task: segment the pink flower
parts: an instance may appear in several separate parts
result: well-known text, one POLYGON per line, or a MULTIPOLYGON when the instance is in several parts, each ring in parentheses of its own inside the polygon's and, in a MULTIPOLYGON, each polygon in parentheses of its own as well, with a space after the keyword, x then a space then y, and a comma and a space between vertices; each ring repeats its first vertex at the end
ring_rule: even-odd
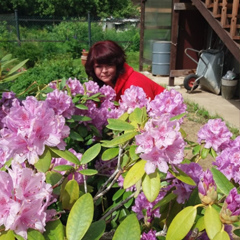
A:
POLYGON ((150 117, 159 117, 163 114, 165 113, 169 113, 171 117, 179 115, 186 112, 186 104, 184 104, 184 100, 181 94, 177 91, 173 89, 169 90, 171 91, 165 89, 163 92, 155 96, 154 100, 151 101, 148 106, 148 112, 150 117))
POLYGON ((198 135, 198 141, 201 145, 202 140, 205 144, 204 148, 212 148, 217 152, 223 150, 230 141, 230 139, 232 136, 232 134, 227 127, 225 123, 225 122, 220 119, 210 119, 207 124, 206 124, 199 130, 198 135))
MULTIPOLYGON (((65 124, 65 118, 59 115, 55 115, 53 109, 48 106, 47 102, 41 101, 37 101, 37 99, 33 97, 28 97, 22 102, 22 106, 18 102, 14 102, 9 114, 2 120, 5 127, 0 130, 1 137, 0 140, 0 149, 7 148, 9 149, 8 153, 4 156, 11 157, 21 163, 28 159, 30 164, 36 163, 45 150, 45 145, 52 147, 57 147, 62 150, 64 149, 66 144, 63 140, 65 138, 69 135, 69 128, 65 124)), ((3 163, 9 159, 1 159, 0 163, 3 163)))
POLYGON ((22 168, 18 163, 12 163, 12 169, 9 169, 9 173, 4 172, 0 171, 0 201, 1 205, 0 212, 0 225, 4 225, 6 230, 12 230, 14 231, 25 239, 27 239, 27 229, 31 228, 37 230, 41 232, 45 231, 46 219, 48 212, 47 207, 55 201, 51 196, 52 192, 52 188, 50 184, 45 184, 45 175, 42 173, 35 173, 30 169, 26 168, 22 168))
POLYGON ((144 131, 139 135, 135 137, 137 146, 136 153, 140 153, 140 157, 145 160, 148 160, 145 166, 145 170, 147 174, 153 173, 157 167, 161 172, 167 173, 168 169, 168 164, 178 164, 183 160, 184 152, 183 154, 185 143, 179 130, 179 126, 178 122, 171 122, 169 115, 166 114, 156 119, 151 119, 145 124, 144 131))
POLYGON ((202 203, 207 205, 209 204, 213 204, 217 199, 217 187, 210 170, 207 170, 201 174, 200 179, 198 186, 200 201, 201 199, 202 203))
POLYGON ((55 114, 60 115, 61 115, 66 118, 70 119, 74 112, 74 105, 71 97, 67 95, 67 92, 60 91, 56 89, 52 92, 47 94, 46 102, 48 103, 48 106, 54 110, 55 114))
POLYGON ((141 237, 141 240, 157 240, 156 235, 155 237, 156 231, 151 229, 148 233, 146 233, 144 232, 141 237))
POLYGON ((236 188, 233 188, 229 193, 229 194, 226 199, 220 212, 220 217, 223 223, 230 224, 231 224, 239 220, 240 210, 240 193, 239 195, 236 188))
POLYGON ((143 89, 132 85, 130 88, 126 89, 124 93, 121 97, 121 100, 119 101, 120 105, 120 109, 129 114, 133 112, 135 108, 139 108, 146 107, 149 101, 147 98, 145 93, 143 89))
POLYGON ((80 81, 75 78, 76 79, 73 79, 69 78, 66 83, 69 88, 70 88, 72 96, 74 96, 78 94, 84 94, 84 90, 83 86, 80 82, 80 81))

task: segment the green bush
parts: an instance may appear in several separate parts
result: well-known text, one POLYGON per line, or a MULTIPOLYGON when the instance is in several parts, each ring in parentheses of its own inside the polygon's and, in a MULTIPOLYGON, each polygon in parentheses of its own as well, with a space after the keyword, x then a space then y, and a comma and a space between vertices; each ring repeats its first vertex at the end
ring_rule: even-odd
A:
POLYGON ((80 59, 75 60, 70 58, 68 59, 62 56, 62 58, 56 59, 50 61, 46 60, 41 64, 36 65, 34 68, 30 68, 26 73, 18 78, 15 82, 11 83, 10 90, 17 94, 21 94, 22 96, 26 96, 31 94, 35 95, 36 87, 40 87, 51 82, 51 81, 66 78, 66 79, 70 78, 76 78, 82 82, 86 81, 86 74, 84 68, 81 63, 80 59))

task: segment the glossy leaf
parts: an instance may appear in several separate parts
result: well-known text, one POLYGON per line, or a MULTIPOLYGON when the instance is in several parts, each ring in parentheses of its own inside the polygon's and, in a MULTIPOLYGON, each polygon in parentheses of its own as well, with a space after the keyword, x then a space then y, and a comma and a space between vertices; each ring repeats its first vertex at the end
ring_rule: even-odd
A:
POLYGON ((90 117, 86 116, 77 115, 73 115, 72 118, 74 121, 81 121, 82 122, 87 121, 91 121, 92 119, 90 117))
POLYGON ((78 133, 74 131, 71 131, 69 137, 74 140, 82 142, 83 141, 84 141, 83 137, 78 133))
MULTIPOLYGON (((124 204, 125 208, 129 208, 132 204, 134 200, 132 197, 129 201, 124 204)), ((125 192, 124 192, 123 196, 123 200, 127 199, 132 193, 131 191, 127 191, 125 192)))
MULTIPOLYGON (((48 171, 46 174, 46 182, 52 185, 52 186, 59 182, 59 180, 63 177, 60 173, 53 171, 48 171)), ((61 185, 53 189, 53 193, 59 195, 60 193, 60 191, 61 185)))
POLYGON ((202 146, 198 145, 194 147, 192 153, 193 151, 193 155, 195 155, 199 153, 201 148, 201 147, 202 146))
POLYGON ((171 201, 177 197, 177 195, 173 193, 170 193, 167 195, 160 201, 155 205, 153 209, 155 209, 159 207, 161 207, 167 204, 171 201))
POLYGON ((39 159, 34 165, 37 170, 41 172, 47 172, 50 167, 51 163, 52 157, 50 150, 47 148, 45 148, 45 150, 43 154, 39 157, 39 159))
POLYGON ((218 170, 214 168, 211 168, 211 171, 213 175, 213 178, 218 188, 221 192, 227 196, 232 188, 234 188, 234 186, 226 177, 223 173, 218 170))
POLYGON ((124 219, 116 230, 116 231, 113 237, 113 240, 124 240, 140 240, 140 233, 141 235, 139 223, 137 217, 136 218, 135 214, 130 214, 124 219))
POLYGON ((83 238, 83 240, 96 240, 100 239, 104 232, 106 227, 105 221, 103 220, 99 220, 99 221, 92 223, 89 228, 87 232, 83 238))
POLYGON ((204 216, 200 217, 197 221, 197 222, 194 227, 194 228, 198 228, 198 229, 200 232, 204 230, 205 228, 204 220, 204 216))
POLYGON ((82 110, 88 110, 88 107, 86 105, 82 104, 76 104, 75 107, 82 110))
POLYGON ((45 240, 44 236, 38 231, 33 229, 29 229, 28 232, 28 238, 26 239, 31 240, 45 240))
POLYGON ((144 168, 146 163, 146 161, 144 160, 140 160, 140 161, 134 164, 127 173, 127 174, 124 180, 124 188, 126 189, 132 186, 140 180, 143 176, 145 172, 144 168))
POLYGON ((100 153, 101 149, 101 145, 102 144, 98 143, 96 144, 91 147, 86 151, 84 153, 82 156, 81 160, 81 164, 85 164, 91 161, 96 158, 99 153, 100 153))
POLYGON ((230 240, 229 234, 225 231, 220 231, 220 232, 216 234, 214 238, 211 240, 230 240))
POLYGON ((204 159, 207 157, 210 151, 210 149, 204 148, 203 148, 201 152, 201 158, 204 159))
POLYGON ((91 176, 96 174, 99 172, 95 169, 84 169, 79 171, 82 175, 91 176))
POLYGON ((75 202, 76 202, 79 197, 79 186, 76 180, 72 179, 73 180, 68 181, 65 187, 63 192, 61 194, 62 205, 63 209, 65 209, 70 210, 75 202))
POLYGON ((119 148, 112 148, 105 150, 102 155, 102 157, 101 157, 103 161, 107 161, 112 159, 116 157, 117 156, 119 152, 119 148))
POLYGON ((146 197, 149 202, 153 202, 155 200, 159 193, 160 189, 160 177, 157 171, 154 172, 154 173, 147 175, 146 173, 143 179, 142 185, 143 191, 146 197))
POLYGON ((219 214, 210 204, 206 209, 204 215, 204 219, 205 227, 207 234, 210 239, 213 239, 217 233, 221 231, 222 225, 220 219, 219 214))
POLYGON ((80 197, 73 206, 70 212, 66 226, 66 231, 67 239, 70 240, 79 240, 83 238, 90 226, 93 219, 94 207, 93 199, 91 195, 88 193, 80 197))
POLYGON ((175 177, 181 181, 185 183, 190 185, 195 186, 196 184, 193 179, 180 169, 175 166, 175 168, 176 168, 178 172, 175 172, 170 169, 169 170, 170 173, 175 177))
POLYGON ((65 234, 64 227, 62 223, 58 218, 57 220, 53 221, 51 221, 47 222, 46 226, 46 230, 43 234, 45 238, 45 240, 64 240, 65 234))
POLYGON ((63 151, 56 148, 51 148, 53 147, 49 148, 50 150, 51 151, 57 155, 58 157, 63 158, 68 161, 73 163, 76 164, 80 165, 80 162, 78 158, 72 153, 70 151, 66 150, 63 151))
POLYGON ((135 131, 131 131, 114 138, 113 140, 109 141, 101 141, 103 142, 102 145, 104 147, 114 147, 124 143, 130 140, 137 135, 137 132, 135 131))
POLYGON ((137 108, 135 108, 133 112, 130 114, 129 119, 132 123, 141 124, 142 124, 143 120, 143 109, 137 108))
POLYGON ((125 190, 120 188, 113 196, 112 199, 114 201, 118 199, 124 194, 125 190))
POLYGON ((134 130, 135 128, 134 126, 129 123, 126 122, 120 119, 108 119, 108 123, 109 123, 107 126, 107 128, 112 129, 110 130, 121 131, 134 130))
POLYGON ((136 150, 137 146, 131 145, 133 146, 130 146, 129 152, 131 160, 134 161, 139 159, 140 158, 138 154, 136 154, 136 150))
POLYGON ((57 165, 59 166, 55 166, 53 169, 56 171, 68 171, 74 168, 73 166, 67 165, 57 165))
POLYGON ((194 222, 196 217, 197 211, 196 207, 190 206, 185 208, 180 212, 178 213, 171 223, 167 232, 166 239, 167 240, 180 240, 184 239, 184 238, 190 230, 193 225, 194 222))
POLYGON ((1 240, 15 240, 14 232, 11 230, 9 230, 5 232, 1 232, 0 239, 1 240))

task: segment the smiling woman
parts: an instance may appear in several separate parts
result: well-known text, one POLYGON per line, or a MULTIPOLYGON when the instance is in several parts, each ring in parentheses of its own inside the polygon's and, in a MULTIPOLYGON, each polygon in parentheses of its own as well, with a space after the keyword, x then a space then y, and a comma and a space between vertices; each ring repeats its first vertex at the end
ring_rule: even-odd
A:
POLYGON ((105 84, 113 87, 116 93, 117 102, 124 93, 124 91, 132 86, 142 87, 148 98, 154 99, 155 96, 164 91, 165 88, 156 83, 152 80, 140 73, 136 71, 126 63, 126 55, 123 49, 115 42, 108 40, 102 41, 96 43, 90 48, 86 63, 85 68, 87 75, 91 78, 101 86, 105 84))

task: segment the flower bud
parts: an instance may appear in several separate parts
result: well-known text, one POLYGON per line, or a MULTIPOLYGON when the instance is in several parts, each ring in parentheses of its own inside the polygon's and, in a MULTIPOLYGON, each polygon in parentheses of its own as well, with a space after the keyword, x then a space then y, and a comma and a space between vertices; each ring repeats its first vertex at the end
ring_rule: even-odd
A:
POLYGON ((199 184, 198 183, 199 196, 202 203, 206 205, 213 204, 217 198, 217 188, 213 178, 212 174, 209 169, 201 174, 199 184))
POLYGON ((239 220, 240 208, 240 194, 237 193, 237 189, 235 188, 233 188, 230 192, 225 201, 220 212, 220 218, 222 222, 227 224, 231 224, 239 220))

